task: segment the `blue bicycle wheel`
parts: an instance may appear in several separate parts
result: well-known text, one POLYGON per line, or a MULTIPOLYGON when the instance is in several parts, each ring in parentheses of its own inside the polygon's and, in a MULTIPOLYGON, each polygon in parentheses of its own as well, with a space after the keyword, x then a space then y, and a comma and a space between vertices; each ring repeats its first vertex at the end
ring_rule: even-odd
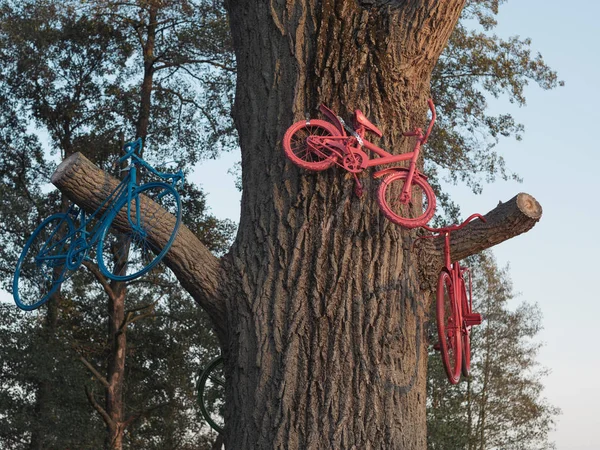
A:
POLYGON ((163 258, 173 243, 181 222, 181 207, 180 196, 170 184, 155 182, 145 184, 135 189, 129 203, 125 197, 117 203, 105 220, 97 248, 98 265, 103 274, 113 280, 126 281, 139 277, 155 267, 163 258))
POLYGON ((67 214, 56 214, 49 217, 42 222, 27 241, 17 263, 13 280, 13 297, 18 307, 24 310, 33 310, 46 303, 58 289, 65 278, 67 268, 66 263, 72 236, 75 228, 72 221, 67 214))

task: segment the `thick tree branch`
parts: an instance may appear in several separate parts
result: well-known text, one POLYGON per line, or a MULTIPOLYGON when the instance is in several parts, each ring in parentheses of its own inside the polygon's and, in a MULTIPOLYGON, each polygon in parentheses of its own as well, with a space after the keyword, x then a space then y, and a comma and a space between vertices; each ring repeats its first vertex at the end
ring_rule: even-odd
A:
MULTIPOLYGON (((225 332, 225 307, 220 289, 224 286, 225 277, 219 261, 186 226, 182 224, 172 246, 163 261, 174 273, 182 285, 209 314, 218 333, 225 332)), ((119 181, 97 167, 80 153, 75 153, 60 164, 51 178, 52 183, 72 201, 89 212, 94 212, 118 185, 119 181)), ((165 223, 165 227, 157 227, 149 232, 149 239, 159 246, 166 241, 165 230, 169 230, 169 225, 165 223)), ((146 197, 142 204, 142 214, 149 209, 159 207, 146 197)), ((164 221, 175 220, 170 216, 166 215, 164 221)))
MULTIPOLYGON (((213 59, 208 58, 204 58, 196 59, 191 58, 178 61, 164 62, 159 67, 155 67, 155 71, 159 71, 165 69, 186 65, 207 64, 224 70, 229 72, 236 73, 236 68, 217 61, 213 59)), ((158 61, 159 57, 155 57, 155 62, 158 61)))
POLYGON ((129 325, 141 319, 154 316, 155 314, 155 305, 160 301, 160 297, 158 300, 149 305, 145 305, 144 307, 126 311, 125 318, 122 323, 120 327, 118 332, 121 333, 125 331, 129 325), (148 310, 145 312, 136 314, 136 311, 140 311, 144 309, 148 310))
MULTIPOLYGON (((540 220, 542 213, 542 207, 530 194, 521 193, 505 203, 500 203, 497 207, 485 215, 486 222, 475 220, 469 223, 466 227, 451 233, 450 240, 450 251, 452 261, 457 261, 491 247, 528 231, 540 220)), ((427 239, 415 244, 419 247, 424 261, 436 274, 444 264, 444 237, 439 237, 431 240, 427 239)))
POLYGON ((220 434, 218 434, 215 440, 212 445, 211 450, 221 450, 224 444, 224 436, 221 432, 220 434))

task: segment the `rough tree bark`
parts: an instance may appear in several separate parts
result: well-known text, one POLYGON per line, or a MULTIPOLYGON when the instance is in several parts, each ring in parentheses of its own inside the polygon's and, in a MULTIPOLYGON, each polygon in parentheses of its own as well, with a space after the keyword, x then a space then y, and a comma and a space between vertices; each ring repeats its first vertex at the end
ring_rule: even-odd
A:
MULTIPOLYGON (((430 73, 460 14, 465 1, 385 0, 272 0, 268 2, 227 1, 238 63, 238 81, 234 114, 242 151, 242 212, 237 238, 228 255, 219 260, 213 257, 184 226, 164 260, 195 299, 210 314, 222 344, 228 381, 225 440, 227 449, 426 449, 425 408, 426 350, 424 324, 443 255, 439 241, 414 244, 418 231, 402 229, 386 220, 377 208, 373 186, 365 176, 366 194, 361 200, 352 195, 353 184, 336 168, 318 174, 302 171, 285 160, 280 142, 286 128, 324 102, 346 117, 355 108, 361 108, 385 133, 381 144, 397 153, 409 151, 410 143, 400 132, 424 124, 430 73)), ((487 224, 475 223, 453 238, 453 255, 461 258, 528 230, 540 219, 541 209, 532 197, 523 193, 487 214, 487 224)), ((54 185, 86 210, 96 208, 116 181, 77 154, 62 163, 53 177, 54 185)))

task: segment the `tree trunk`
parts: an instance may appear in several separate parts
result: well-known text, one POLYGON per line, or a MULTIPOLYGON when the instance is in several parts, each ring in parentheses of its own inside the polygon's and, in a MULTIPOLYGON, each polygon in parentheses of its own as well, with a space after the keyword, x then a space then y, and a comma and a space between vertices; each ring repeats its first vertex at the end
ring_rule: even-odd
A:
POLYGON ((145 140, 148 133, 150 118, 152 96, 155 68, 155 56, 154 51, 157 25, 158 5, 150 5, 148 11, 148 23, 146 27, 147 37, 146 42, 140 42, 143 47, 143 53, 144 73, 140 91, 140 103, 136 128, 136 137, 141 137, 145 140))
MULTIPOLYGON (((195 299, 211 316, 223 347, 227 375, 225 444, 227 449, 425 449, 426 345, 424 324, 443 254, 438 242, 427 241, 413 247, 418 231, 404 229, 387 221, 377 207, 373 183, 364 176, 365 195, 361 200, 352 194, 353 182, 339 169, 309 174, 286 161, 280 143, 286 127, 308 114, 314 117, 317 105, 323 101, 346 118, 354 108, 361 108, 385 133, 381 145, 396 153, 410 151, 410 141, 400 133, 424 124, 430 73, 463 7, 463 0, 439 2, 378 0, 309 2, 302 0, 259 2, 237 0, 228 2, 238 66, 238 82, 234 114, 242 151, 243 184, 242 211, 237 239, 226 257, 216 260, 184 226, 164 260, 195 299)), ((488 214, 488 223, 471 225, 452 250, 463 257, 527 230, 539 220, 541 208, 525 193, 488 214)), ((78 205, 94 210, 117 181, 105 175, 79 155, 61 163, 52 181, 78 205)))
POLYGON ((239 234, 230 255, 237 278, 244 280, 229 299, 227 311, 235 333, 229 337, 227 359, 230 376, 227 448, 368 449, 426 449, 425 385, 427 356, 423 330, 431 295, 420 289, 418 260, 410 249, 415 232, 404 230, 386 220, 377 208, 373 183, 363 176, 366 195, 360 200, 352 194, 353 182, 341 171, 333 169, 321 174, 306 173, 285 160, 280 141, 288 125, 309 115, 313 118, 321 101, 347 119, 355 107, 360 109, 384 131, 381 144, 397 153, 410 151, 411 142, 400 133, 424 124, 430 74, 459 16, 463 1, 423 2, 292 1, 261 3, 237 0, 228 2, 238 69, 237 92, 234 116, 242 150, 243 196, 239 234))
POLYGON ((107 429, 105 448, 112 450, 121 450, 123 442, 124 423, 124 409, 123 390, 125 374, 126 339, 124 304, 126 295, 126 285, 121 282, 114 282, 115 296, 108 296, 108 341, 110 349, 108 358, 107 377, 108 384, 105 389, 106 396, 105 401, 106 411, 111 420, 106 423, 107 429))
MULTIPOLYGON (((107 386, 105 386, 105 401, 106 413, 105 420, 107 431, 105 446, 106 450, 121 450, 123 446, 123 439, 126 426, 130 421, 124 419, 125 402, 123 396, 123 390, 125 382, 125 365, 127 345, 126 336, 125 307, 125 301, 127 294, 127 285, 123 282, 111 281, 111 287, 115 295, 108 295, 108 338, 110 349, 107 370, 107 386), (107 416, 111 420, 106 420, 107 416)), ((144 73, 140 89, 140 103, 136 128, 136 137, 142 137, 145 143, 150 121, 155 57, 154 53, 157 23, 158 5, 150 5, 148 11, 147 38, 145 42, 140 42, 143 47, 144 73)), ((126 235, 119 238, 123 246, 128 246, 126 235)))

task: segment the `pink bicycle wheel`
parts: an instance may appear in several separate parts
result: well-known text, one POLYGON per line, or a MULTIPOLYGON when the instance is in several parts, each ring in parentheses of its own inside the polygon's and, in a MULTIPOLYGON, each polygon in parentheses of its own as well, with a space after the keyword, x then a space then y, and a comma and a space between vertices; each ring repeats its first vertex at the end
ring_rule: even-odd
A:
POLYGON ((336 156, 326 145, 319 145, 319 143, 309 143, 306 139, 310 136, 320 137, 333 136, 338 136, 339 133, 335 127, 326 121, 315 119, 308 122, 304 121, 297 122, 288 128, 283 139, 283 148, 286 155, 290 160, 300 167, 308 170, 317 171, 321 171, 330 167, 334 164, 336 156))
POLYGON ((461 372, 462 353, 461 324, 459 318, 459 313, 454 294, 452 279, 450 275, 445 269, 439 274, 437 294, 437 308, 436 312, 439 343, 443 365, 450 383, 455 384, 459 383, 461 372))
POLYGON ((411 186, 411 200, 405 203, 400 201, 400 195, 406 182, 408 172, 404 171, 396 171, 385 177, 379 187, 378 194, 378 201, 380 208, 386 217, 392 222, 408 228, 413 228, 423 226, 431 219, 435 212, 436 204, 436 200, 435 195, 431 187, 424 178, 414 175, 411 186))

